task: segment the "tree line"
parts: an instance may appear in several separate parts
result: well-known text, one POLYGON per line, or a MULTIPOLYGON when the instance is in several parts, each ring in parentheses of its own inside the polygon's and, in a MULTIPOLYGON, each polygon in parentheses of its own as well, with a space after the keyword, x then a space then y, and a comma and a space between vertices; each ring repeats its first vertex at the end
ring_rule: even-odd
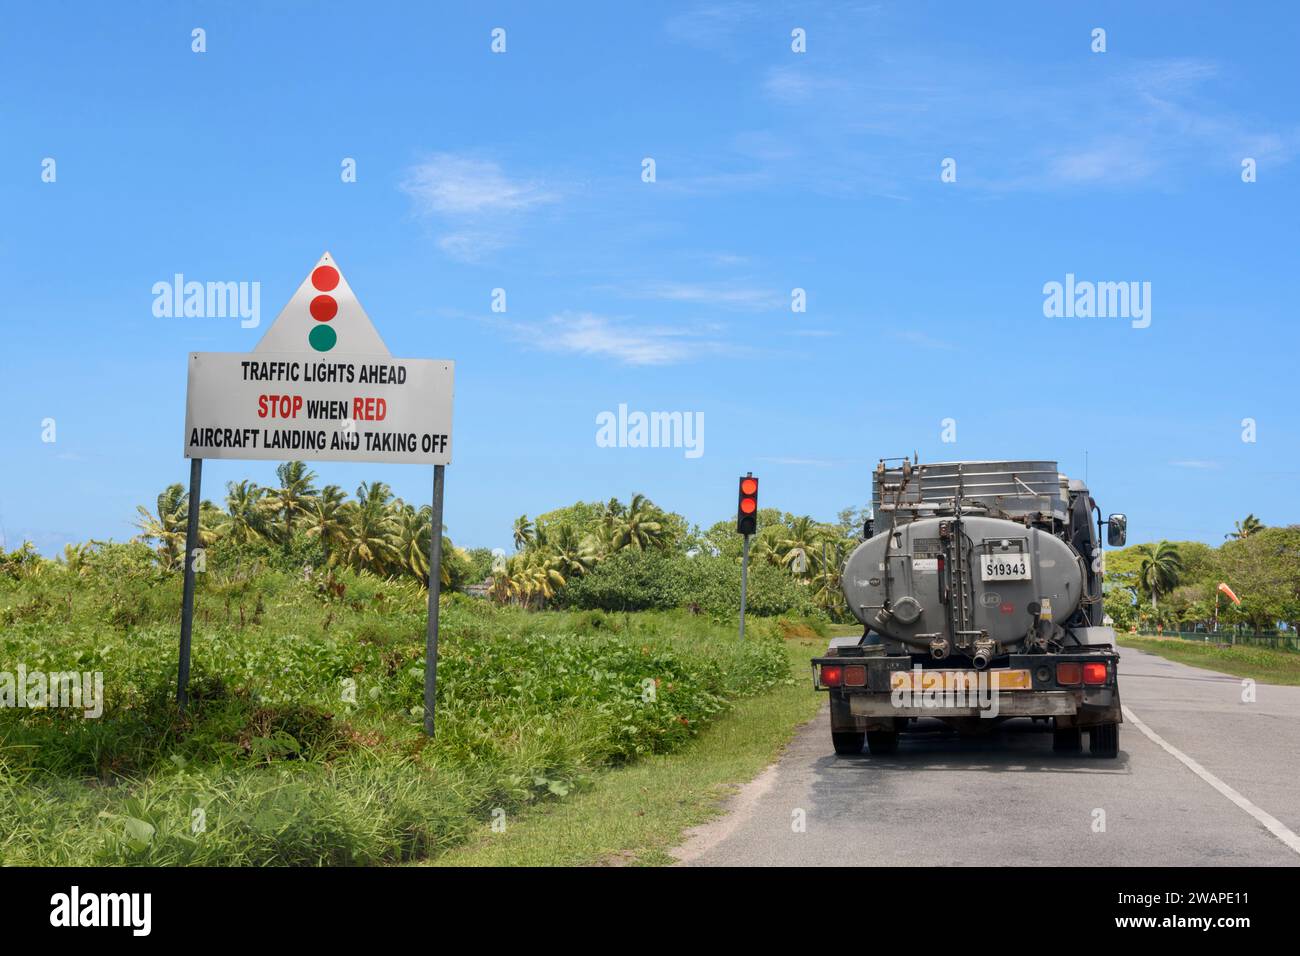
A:
MULTIPOLYGON (((259 553, 289 563, 342 567, 383 577, 427 582, 431 510, 428 504, 416 507, 395 496, 385 482, 362 482, 351 499, 337 484, 318 485, 318 476, 299 460, 278 465, 276 485, 262 486, 248 480, 228 482, 223 506, 206 499, 199 504, 200 543, 203 547, 259 553)), ((485 583, 489 597, 498 602, 536 610, 563 603, 566 589, 616 556, 652 555, 677 559, 740 563, 741 541, 733 519, 719 521, 704 531, 638 493, 627 501, 581 502, 536 516, 520 515, 512 525, 513 552, 457 548, 444 533, 442 583, 446 588, 485 583)), ((845 613, 838 571, 858 539, 863 511, 846 508, 833 523, 770 509, 759 510, 759 530, 752 541, 751 562, 776 569, 801 586, 809 601, 835 617, 845 613)), ((138 507, 138 538, 152 545, 161 566, 171 571, 182 567, 188 512, 188 494, 180 483, 169 485, 158 495, 153 509, 138 507)))
MULTIPOLYGON (((227 483, 224 508, 207 499, 199 504, 199 537, 201 546, 267 553, 278 549, 284 557, 304 557, 309 564, 314 556, 327 567, 346 567, 388 578, 404 577, 427 583, 431 529, 431 506, 416 507, 396 497, 386 482, 362 482, 352 499, 337 485, 316 486, 317 476, 303 461, 288 461, 276 467, 277 485, 264 487, 248 480, 227 483)), ((159 563, 168 571, 182 567, 190 497, 180 483, 169 485, 157 496, 154 509, 138 506, 139 538, 154 545, 159 563)), ((470 575, 469 556, 444 536, 443 585, 452 586, 470 575)))
POLYGON ((1246 626, 1255 631, 1269 631, 1281 624, 1294 628, 1300 623, 1300 525, 1268 527, 1252 514, 1238 522, 1219 547, 1193 541, 1140 544, 1106 553, 1105 609, 1117 626, 1125 629, 1136 626, 1191 630, 1246 626), (1239 606, 1219 585, 1225 584, 1240 602, 1239 606))

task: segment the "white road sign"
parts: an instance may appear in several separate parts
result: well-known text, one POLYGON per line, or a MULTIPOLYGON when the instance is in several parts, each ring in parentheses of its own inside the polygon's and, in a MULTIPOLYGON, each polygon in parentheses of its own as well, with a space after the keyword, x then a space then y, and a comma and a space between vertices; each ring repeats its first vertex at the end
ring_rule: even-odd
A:
POLYGON ((185 457, 204 458, 385 462, 445 465, 450 463, 454 365, 450 360, 393 359, 329 253, 325 254, 251 353, 194 353, 190 354, 185 430, 185 457))

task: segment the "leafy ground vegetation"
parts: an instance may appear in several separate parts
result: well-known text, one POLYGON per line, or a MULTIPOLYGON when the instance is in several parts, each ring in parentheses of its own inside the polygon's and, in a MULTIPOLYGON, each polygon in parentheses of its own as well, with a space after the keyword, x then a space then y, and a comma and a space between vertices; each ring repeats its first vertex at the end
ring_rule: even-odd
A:
POLYGON ((174 705, 180 574, 145 543, 74 548, 63 561, 45 560, 27 549, 0 555, 0 671, 103 672, 105 704, 98 719, 65 708, 0 709, 0 862, 7 864, 131 864, 287 865, 379 864, 432 858, 481 829, 497 808, 511 814, 540 801, 562 801, 602 770, 673 751, 736 703, 796 681, 782 635, 811 638, 825 631, 824 619, 755 618, 743 646, 732 630, 695 609, 614 613, 602 610, 532 611, 457 594, 443 596, 437 739, 421 734, 426 593, 414 582, 341 567, 295 567, 297 555, 212 547, 197 585, 192 702, 183 718, 174 705))

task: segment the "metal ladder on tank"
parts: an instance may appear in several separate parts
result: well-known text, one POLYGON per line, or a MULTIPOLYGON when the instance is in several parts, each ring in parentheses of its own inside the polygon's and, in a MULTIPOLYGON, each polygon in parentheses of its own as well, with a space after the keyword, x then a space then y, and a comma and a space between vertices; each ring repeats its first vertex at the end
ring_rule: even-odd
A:
POLYGON ((971 636, 980 636, 980 632, 973 629, 970 581, 970 571, 968 567, 963 546, 965 535, 963 527, 961 502, 964 492, 964 477, 959 464, 957 475, 957 488, 953 503, 953 521, 950 539, 951 565, 950 579, 952 599, 950 606, 952 621, 951 629, 954 639, 954 648, 966 650, 972 646, 971 636))

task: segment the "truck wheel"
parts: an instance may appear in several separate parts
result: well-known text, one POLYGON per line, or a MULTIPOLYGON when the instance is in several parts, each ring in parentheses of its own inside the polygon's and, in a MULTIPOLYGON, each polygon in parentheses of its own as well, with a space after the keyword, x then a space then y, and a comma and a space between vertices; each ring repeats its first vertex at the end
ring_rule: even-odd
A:
POLYGON ((866 738, 869 752, 873 755, 884 755, 896 753, 898 748, 899 736, 898 732, 884 731, 867 731, 866 738))
POLYGON ((1053 738, 1053 751, 1059 753, 1079 753, 1082 748, 1081 730, 1077 727, 1057 727, 1054 723, 1053 738))
POLYGON ((1095 756, 1105 758, 1116 758, 1119 750, 1119 723, 1108 723, 1094 726, 1090 731, 1090 753, 1095 756))
POLYGON ((865 733, 857 732, 833 732, 831 734, 836 755, 859 755, 862 751, 865 733))

